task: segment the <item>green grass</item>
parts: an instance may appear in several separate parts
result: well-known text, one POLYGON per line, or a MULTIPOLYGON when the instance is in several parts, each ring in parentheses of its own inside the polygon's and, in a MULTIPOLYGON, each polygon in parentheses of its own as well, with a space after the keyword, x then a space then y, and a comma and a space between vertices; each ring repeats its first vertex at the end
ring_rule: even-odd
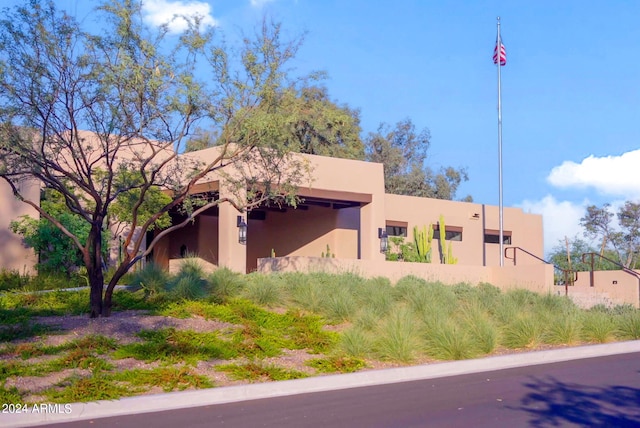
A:
POLYGON ((214 384, 209 379, 204 376, 194 374, 190 368, 184 366, 180 367, 163 367, 151 369, 135 369, 116 373, 111 376, 111 379, 118 382, 125 382, 133 387, 147 390, 153 387, 161 387, 163 391, 168 392, 176 390, 213 388, 214 384))
POLYGON ((276 381, 298 379, 308 377, 308 375, 298 371, 285 369, 272 364, 268 364, 258 361, 253 361, 243 364, 230 364, 217 366, 215 370, 227 373, 232 379, 239 380, 246 380, 251 382, 276 381))
POLYGON ((111 400, 134 395, 142 391, 120 383, 116 381, 110 376, 106 374, 97 374, 93 376, 84 378, 77 376, 73 376, 69 377, 43 392, 49 402, 56 403, 63 403, 84 402, 102 400, 111 400))
POLYGON ((200 360, 206 360, 219 358, 228 359, 237 356, 237 352, 227 343, 220 338, 216 332, 200 333, 189 331, 185 331, 170 328, 153 331, 145 330, 137 334, 144 342, 127 344, 120 347, 112 354, 116 358, 133 358, 147 362, 159 361, 165 363, 172 364, 178 362, 185 362, 194 363, 200 360))
POLYGON ((90 336, 55 346, 45 345, 45 335, 56 332, 31 322, 34 316, 86 314, 88 310, 88 291, 37 293, 1 292, 0 300, 0 398, 15 400, 24 396, 22 392, 4 386, 8 378, 14 376, 41 376, 71 368, 90 370, 90 377, 71 376, 43 393, 52 402, 85 401, 139 394, 152 388, 161 388, 166 391, 212 387, 210 380, 196 373, 194 366, 203 361, 226 361, 219 369, 234 378, 252 381, 294 379, 307 374, 267 363, 265 359, 278 356, 290 349, 303 349, 318 356, 305 363, 319 373, 340 373, 361 370, 369 360, 381 360, 404 364, 427 358, 453 360, 484 356, 502 348, 531 349, 543 344, 604 343, 615 340, 640 339, 640 311, 629 306, 580 310, 568 299, 552 295, 540 295, 523 290, 502 291, 488 284, 447 286, 410 276, 402 279, 393 287, 385 278, 364 279, 352 274, 298 273, 239 275, 223 268, 205 276, 198 267, 186 263, 180 273, 172 276, 149 267, 137 273, 138 291, 119 290, 114 293, 113 310, 147 310, 149 314, 181 318, 198 317, 230 324, 216 331, 204 332, 164 329, 138 332, 139 342, 122 344, 103 336, 90 336), (109 358, 130 358, 159 363, 160 367, 116 372, 109 358), (151 286, 153 278, 161 278, 155 286, 151 286))
POLYGON ((317 359, 312 359, 304 363, 308 366, 313 368, 320 373, 352 373, 363 369, 367 367, 366 362, 362 359, 344 356, 332 356, 332 357, 317 359))

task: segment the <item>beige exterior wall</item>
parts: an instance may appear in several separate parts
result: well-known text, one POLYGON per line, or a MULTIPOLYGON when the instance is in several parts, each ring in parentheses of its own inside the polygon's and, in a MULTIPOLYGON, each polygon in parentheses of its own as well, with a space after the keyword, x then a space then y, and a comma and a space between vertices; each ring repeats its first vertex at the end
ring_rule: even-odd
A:
MULTIPOLYGON (((499 266, 500 262, 499 244, 484 243, 485 230, 499 231, 499 216, 498 207, 481 204, 385 194, 385 215, 388 222, 395 223, 404 222, 408 224, 406 241, 413 241, 413 226, 437 225, 440 215, 444 215, 445 225, 462 228, 462 241, 450 241, 453 245, 453 256, 457 258, 459 265, 488 266, 499 266)), ((543 243, 542 217, 538 215, 526 214, 519 208, 504 208, 504 231, 511 235, 511 244, 505 246, 519 246, 541 258, 544 254, 543 243)), ((538 265, 542 262, 518 252, 517 265, 538 265)), ((434 261, 439 260, 440 254, 438 240, 433 239, 434 261)), ((511 263, 506 259, 505 264, 511 263)))
MULTIPOLYGON (((189 253, 194 254, 208 262, 240 272, 252 271, 258 267, 257 259, 270 256, 272 248, 278 256, 296 256, 319 257, 329 247, 337 259, 372 261, 370 269, 377 272, 377 264, 384 262, 384 255, 379 250, 378 228, 383 228, 390 223, 407 223, 408 240, 412 240, 412 227, 437 223, 440 215, 444 216, 447 225, 462 228, 462 242, 452 241, 454 257, 458 258, 458 264, 453 267, 431 265, 428 269, 434 275, 448 275, 454 268, 460 273, 456 280, 466 282, 466 272, 475 272, 472 267, 495 266, 499 264, 499 244, 484 244, 484 230, 498 230, 498 208, 480 204, 384 194, 383 164, 310 155, 293 155, 310 165, 312 179, 310 183, 300 183, 299 194, 303 199, 331 201, 332 207, 310 206, 306 209, 266 210, 265 220, 248 219, 247 245, 238 244, 237 215, 243 215, 247 219, 246 213, 241 213, 227 203, 222 203, 215 213, 200 216, 193 223, 166 236, 155 247, 153 253, 156 262, 168 268, 171 259, 180 258, 180 248, 184 245, 189 253), (341 203, 354 206, 348 208, 340 207, 341 203)), ((543 249, 542 216, 527 214, 516 208, 505 208, 504 215, 505 232, 510 232, 513 246, 519 246, 542 257, 543 249)), ((212 173, 206 180, 196 186, 196 191, 219 191, 222 198, 232 195, 224 184, 224 177, 212 173)), ((8 223, 19 215, 20 208, 5 203, 1 226, 6 236, 0 236, 0 242, 19 242, 6 234, 8 223)), ((15 255, 12 250, 3 255, 2 266, 24 266, 26 251, 18 244, 15 255)), ((205 162, 211 162, 220 153, 217 147, 184 155, 205 162)), ((540 266, 540 261, 519 254, 517 265, 540 266)), ((439 260, 438 241, 434 240, 434 260, 439 260)), ((396 269, 408 269, 408 264, 396 264, 396 269)), ((467 278, 480 278, 481 274, 473 273, 467 278)), ((10 194, 4 199, 16 203, 10 194)))
POLYGON ((394 283, 404 276, 413 275, 429 281, 439 282, 449 285, 464 283, 475 285, 482 283, 489 283, 503 290, 521 288, 544 294, 553 292, 553 266, 546 264, 502 267, 496 266, 471 266, 449 265, 426 263, 415 263, 363 260, 355 260, 297 257, 286 257, 282 258, 267 258, 258 260, 258 271, 263 273, 276 272, 308 272, 353 273, 368 278, 381 276, 388 278, 394 283))
POLYGON ((248 227, 247 258, 248 265, 246 270, 251 271, 257 269, 257 258, 270 257, 272 248, 277 256, 299 256, 318 257, 327 252, 327 245, 336 258, 344 258, 355 259, 358 255, 358 219, 359 213, 357 208, 339 209, 311 206, 307 210, 289 209, 285 212, 267 211, 265 220, 249 220, 248 227))
MULTIPOLYGON (((616 271, 597 271, 593 272, 594 280, 594 287, 590 286, 590 272, 579 272, 577 280, 574 286, 568 287, 568 295, 578 304, 582 306, 589 307, 598 304, 604 304, 608 306, 615 305, 630 304, 637 308, 640 308, 640 280, 634 276, 617 269, 616 271)), ((564 286, 561 292, 564 293, 564 286)))
MULTIPOLYGON (((14 270, 23 273, 34 273, 37 262, 37 257, 33 250, 25 247, 21 237, 10 231, 10 222, 16 220, 25 214, 34 218, 39 218, 38 212, 30 206, 17 200, 14 196, 9 185, 4 180, 0 180, 0 244, 2 248, 0 252, 0 269, 14 270)), ((36 201, 39 201, 40 188, 36 182, 23 183, 22 191, 26 198, 36 201)))

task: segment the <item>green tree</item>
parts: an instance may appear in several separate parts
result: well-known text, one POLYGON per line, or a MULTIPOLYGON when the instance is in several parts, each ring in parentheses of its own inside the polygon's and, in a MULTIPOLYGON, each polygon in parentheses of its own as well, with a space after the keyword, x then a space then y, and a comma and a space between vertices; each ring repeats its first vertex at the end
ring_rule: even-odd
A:
MULTIPOLYGON (((442 199, 454 199, 458 188, 461 183, 468 180, 465 168, 444 167, 436 172, 426 164, 430 140, 430 133, 425 129, 418 133, 410 118, 397 123, 393 129, 388 124, 381 124, 376 133, 370 133, 365 140, 366 160, 384 164, 385 189, 387 193, 442 199)), ((472 197, 468 196, 462 199, 470 202, 472 197)))
MULTIPOLYGON (((287 116, 281 124, 283 142, 294 151, 302 153, 333 157, 353 159, 364 159, 364 145, 360 138, 360 126, 359 111, 350 108, 346 105, 340 106, 330 100, 327 89, 322 86, 311 86, 308 81, 302 81, 283 89, 279 95, 281 108, 285 109, 287 116)), ((186 151, 195 151, 215 146, 221 144, 220 135, 216 130, 200 130, 187 142, 186 151)))
MULTIPOLYGON (((589 260, 582 261, 583 254, 592 253, 598 253, 598 250, 590 245, 586 240, 576 237, 565 240, 559 240, 556 246, 554 247, 549 255, 549 261, 558 267, 565 270, 580 271, 584 272, 590 270, 589 260), (567 252, 567 241, 569 245, 568 255, 567 252)), ((594 268, 598 270, 617 270, 617 266, 602 259, 596 258, 594 268)), ((604 256, 611 259, 617 259, 616 254, 609 250, 605 250, 604 256)))
POLYGON ((283 143, 283 125, 290 117, 282 104, 292 83, 285 66, 295 56, 300 41, 282 41, 279 25, 264 22, 255 38, 246 38, 237 51, 218 42, 212 31, 201 31, 197 17, 179 38, 166 38, 166 28, 150 29, 143 24, 139 0, 113 0, 100 4, 95 15, 102 25, 83 29, 74 18, 56 8, 54 1, 30 0, 26 5, 4 10, 0 22, 0 177, 8 183, 17 198, 30 205, 73 242, 81 254, 90 284, 91 317, 110 316, 112 293, 117 281, 140 259, 147 256, 161 237, 189 223, 196 215, 220 203, 230 203, 241 211, 271 199, 282 199, 295 204, 295 187, 309 172, 305 165, 289 155, 291 148, 283 143), (59 192, 70 213, 82 219, 88 229, 86 239, 20 192, 21 181, 37 179, 45 188, 59 192), (185 143, 201 119, 214 124, 220 136, 217 158, 204 162, 196 156, 182 155, 185 143), (103 235, 110 221, 129 223, 122 236, 125 252, 105 289, 102 265, 103 235), (229 185, 224 197, 192 191, 213 172, 225 176, 229 185), (182 209, 184 220, 159 232, 145 249, 146 232, 161 223, 171 210, 182 209), (206 64, 209 71, 206 81, 196 78, 206 64), (118 203, 128 207, 127 214, 117 209, 118 203), (261 168, 243 168, 249 163, 258 164, 261 168))
POLYGON ((638 259, 640 252, 640 203, 636 203, 631 201, 626 201, 616 214, 621 231, 619 235, 619 242, 618 246, 622 253, 622 259, 624 267, 634 269, 639 266, 638 259))
POLYGON ((597 239, 601 241, 600 250, 600 255, 604 255, 606 249, 608 244, 615 245, 617 238, 616 232, 613 226, 613 221, 614 215, 610 208, 610 204, 604 204, 603 206, 599 207, 595 205, 591 205, 586 208, 585 216, 580 219, 580 224, 584 229, 585 236, 592 239, 597 239))
MULTIPOLYGON (((38 255, 39 261, 37 267, 38 271, 47 273, 60 272, 70 276, 74 269, 82 265, 82 254, 72 240, 58 228, 46 219, 38 219, 28 216, 24 216, 18 220, 11 222, 10 227, 13 232, 22 235, 26 245, 34 249, 38 255)), ((61 195, 53 191, 44 191, 41 200, 41 207, 60 222, 65 228, 80 238, 81 242, 86 242, 89 230, 88 224, 80 217, 70 212, 67 208, 61 195)))

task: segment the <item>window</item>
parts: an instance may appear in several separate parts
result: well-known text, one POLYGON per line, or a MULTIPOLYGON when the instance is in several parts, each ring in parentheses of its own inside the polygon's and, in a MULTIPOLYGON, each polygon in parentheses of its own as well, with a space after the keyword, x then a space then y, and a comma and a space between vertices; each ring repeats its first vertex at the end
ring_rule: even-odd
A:
MULTIPOLYGON (((455 226, 449 226, 445 225, 445 240, 450 241, 462 241, 462 234, 463 228, 455 226)), ((435 224, 433 227, 434 232, 433 239, 440 239, 439 225, 435 224)))
POLYGON ((408 223, 403 221, 386 220, 386 232, 387 236, 407 237, 408 223))
POLYGON ((397 236, 406 237, 407 235, 407 227, 405 226, 392 226, 386 225, 386 230, 387 236, 397 236))
MULTIPOLYGON (((499 231, 493 230, 485 230, 484 239, 484 243, 495 244, 499 244, 499 231)), ((503 243, 506 245, 512 245, 512 237, 511 239, 512 231, 503 231, 503 243)))

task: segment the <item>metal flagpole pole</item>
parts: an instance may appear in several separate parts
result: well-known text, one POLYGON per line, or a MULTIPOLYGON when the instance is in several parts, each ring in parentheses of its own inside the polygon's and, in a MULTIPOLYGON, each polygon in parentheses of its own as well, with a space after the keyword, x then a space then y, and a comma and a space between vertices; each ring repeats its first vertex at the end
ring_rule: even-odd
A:
POLYGON ((500 266, 504 266, 504 239, 503 216, 503 192, 502 149, 502 116, 501 93, 501 79, 502 51, 503 47, 500 34, 500 17, 497 17, 497 39, 496 43, 497 55, 498 96, 498 146, 499 168, 499 237, 500 259, 500 266))

